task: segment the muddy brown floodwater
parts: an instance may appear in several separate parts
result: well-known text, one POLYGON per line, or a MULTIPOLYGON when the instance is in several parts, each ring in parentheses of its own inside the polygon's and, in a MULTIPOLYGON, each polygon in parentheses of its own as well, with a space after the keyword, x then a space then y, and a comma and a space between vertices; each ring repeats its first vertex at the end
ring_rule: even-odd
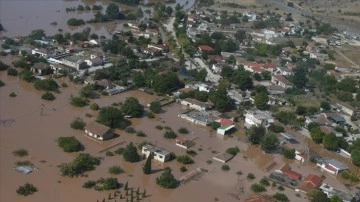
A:
MULTIPOLYGON (((128 182, 131 187, 145 189, 149 196, 141 201, 214 201, 215 197, 222 201, 234 200, 227 194, 232 193, 239 194, 241 201, 250 194, 249 186, 269 174, 263 169, 273 161, 278 164, 272 170, 276 169, 285 162, 280 155, 272 155, 264 154, 260 149, 228 137, 224 138, 218 136, 208 128, 195 125, 177 117, 178 114, 185 111, 177 102, 163 108, 163 112, 152 119, 146 117, 131 119, 132 125, 137 131, 143 131, 148 137, 138 137, 120 130, 115 131, 121 136, 108 141, 100 142, 86 137, 82 131, 77 131, 70 128, 69 124, 76 117, 80 117, 87 121, 94 120, 97 114, 88 107, 80 108, 74 107, 69 104, 70 95, 76 95, 81 86, 72 84, 65 79, 57 79, 58 83, 69 83, 69 88, 61 88, 54 101, 45 101, 41 99, 42 92, 35 90, 32 85, 15 77, 7 76, 5 72, 0 72, 0 78, 6 85, 0 88, 0 120, 14 119, 14 122, 0 125, 0 201, 54 202, 73 201, 101 201, 113 192, 99 192, 94 190, 82 188, 83 183, 88 180, 95 180, 101 177, 110 177, 107 171, 110 166, 120 165, 126 172, 116 176, 121 184, 128 182), (174 176, 179 179, 184 175, 179 169, 182 165, 175 161, 163 164, 153 161, 153 174, 147 176, 142 173, 143 161, 136 163, 127 163, 123 161, 122 157, 117 155, 110 157, 98 152, 117 143, 125 141, 125 145, 131 141, 137 144, 145 140, 176 154, 185 154, 185 150, 175 146, 174 140, 168 140, 162 137, 164 132, 154 128, 158 125, 167 126, 176 131, 181 127, 186 127, 189 131, 188 137, 197 137, 195 144, 191 149, 198 153, 194 158, 195 164, 185 166, 190 171, 200 167, 209 171, 195 182, 190 182, 173 190, 167 190, 159 187, 155 182, 162 169, 168 166, 172 168, 174 176), (93 171, 87 173, 88 177, 80 177, 70 178, 61 176, 57 166, 63 163, 71 161, 76 155, 63 152, 57 145, 56 139, 61 136, 74 136, 84 144, 86 152, 103 158, 100 165, 93 171), (210 164, 206 163, 218 152, 224 152, 227 148, 237 146, 242 151, 228 163, 231 169, 226 172, 221 170, 222 164, 214 161, 210 164), (16 161, 30 160, 38 170, 26 175, 13 170, 16 161), (34 184, 40 191, 26 197, 20 196, 16 193, 16 189, 27 182, 34 184), (21 148, 28 150, 30 155, 22 158, 13 156, 11 152, 21 148), (249 172, 256 174, 256 179, 252 181, 246 180, 246 176, 249 172), (9 97, 10 92, 15 92, 17 97, 9 97), (86 113, 92 114, 94 117, 85 117, 86 113), (241 171, 243 175, 237 176, 237 171, 241 171)), ((123 101, 130 96, 136 97, 144 106, 158 97, 154 95, 149 95, 141 91, 133 90, 124 93, 90 101, 97 103, 101 106, 106 106, 123 101)), ((288 161, 296 171, 300 171, 305 175, 310 173, 323 174, 311 165, 303 165, 293 161, 288 161)), ((303 201, 305 198, 296 198, 294 190, 286 189, 285 192, 292 201, 303 201)), ((332 184, 336 184, 336 179, 330 177, 325 179, 332 184)), ((268 193, 273 195, 278 190, 269 188, 268 193)), ((9 64, 9 58, 1 58, 9 64)))

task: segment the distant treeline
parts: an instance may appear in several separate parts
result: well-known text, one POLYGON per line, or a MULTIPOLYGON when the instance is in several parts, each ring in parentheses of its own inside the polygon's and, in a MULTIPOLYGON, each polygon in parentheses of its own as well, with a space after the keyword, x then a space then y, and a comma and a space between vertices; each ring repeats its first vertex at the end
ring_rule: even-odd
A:
POLYGON ((224 3, 221 5, 228 7, 236 8, 245 9, 248 7, 244 5, 240 5, 235 3, 224 3))
POLYGON ((343 12, 343 15, 354 16, 360 16, 360 12, 343 12))
POLYGON ((66 12, 77 11, 88 11, 92 10, 95 11, 99 11, 103 9, 104 8, 100 5, 94 5, 91 7, 88 5, 84 6, 82 5, 78 5, 78 7, 77 8, 73 7, 69 8, 66 8, 66 12))
POLYGON ((118 3, 120 3, 130 5, 138 5, 139 4, 139 0, 111 0, 118 3))

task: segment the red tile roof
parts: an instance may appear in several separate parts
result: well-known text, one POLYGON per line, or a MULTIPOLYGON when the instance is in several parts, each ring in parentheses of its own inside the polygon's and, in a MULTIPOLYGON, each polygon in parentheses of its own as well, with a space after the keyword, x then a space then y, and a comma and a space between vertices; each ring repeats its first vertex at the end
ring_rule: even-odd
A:
POLYGON ((202 51, 212 51, 215 50, 211 47, 207 45, 200 45, 198 48, 202 51))
POLYGON ((229 119, 223 118, 220 120, 220 125, 233 125, 235 122, 229 119))
POLYGON ((302 175, 294 171, 290 170, 285 170, 283 171, 282 171, 284 175, 290 178, 291 179, 296 180, 300 180, 302 176, 302 175))
POLYGON ((303 181, 303 182, 300 184, 299 189, 305 192, 307 192, 315 188, 321 184, 322 182, 322 178, 318 176, 313 174, 309 174, 303 181))

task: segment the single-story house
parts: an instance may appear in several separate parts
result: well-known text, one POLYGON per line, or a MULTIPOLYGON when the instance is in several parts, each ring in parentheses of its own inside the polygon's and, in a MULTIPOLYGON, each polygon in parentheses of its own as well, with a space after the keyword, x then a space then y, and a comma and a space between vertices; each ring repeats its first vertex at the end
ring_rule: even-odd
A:
POLYGON ((62 58, 62 61, 61 61, 63 65, 74 68, 77 70, 79 70, 87 68, 88 66, 86 62, 73 56, 70 56, 62 58))
MULTIPOLYGON (((331 186, 325 183, 324 183, 318 188, 326 194, 328 198, 330 198, 335 195, 342 199, 343 202, 349 202, 353 201, 354 195, 353 195, 350 193, 338 190, 331 186)), ((359 200, 354 200, 357 201, 359 200)))
POLYGON ((290 166, 288 164, 284 164, 279 170, 283 173, 282 174, 293 180, 301 180, 302 176, 301 174, 296 172, 292 170, 290 166))
POLYGON ((286 89, 291 88, 292 88, 292 85, 290 81, 289 81, 281 75, 273 75, 271 78, 271 83, 274 83, 272 84, 280 86, 286 89))
POLYGON ((190 108, 192 108, 200 111, 204 111, 211 108, 212 106, 211 104, 199 101, 195 99, 190 98, 186 98, 184 99, 180 102, 181 104, 190 108))
POLYGON ((235 125, 222 125, 221 127, 217 128, 217 134, 224 135, 225 135, 227 131, 230 131, 233 127, 234 129, 235 125))
POLYGON ((49 73, 50 73, 50 65, 43 62, 37 62, 39 63, 35 63, 31 68, 32 69, 30 69, 32 73, 41 75, 45 75, 49 73))
POLYGON ((89 136, 102 141, 110 139, 114 136, 113 131, 112 133, 111 128, 94 121, 87 124, 86 123, 85 129, 85 133, 89 136))
POLYGON ((332 174, 336 175, 340 172, 344 170, 350 169, 349 168, 349 167, 343 163, 340 162, 334 159, 323 158, 319 158, 317 162, 317 166, 321 168, 323 170, 332 174))
POLYGON ((306 193, 319 186, 320 186, 323 180, 322 178, 314 174, 309 174, 302 182, 299 186, 299 190, 306 193))
POLYGON ((166 150, 159 148, 149 144, 142 146, 142 154, 146 156, 147 157, 151 154, 153 159, 154 159, 161 162, 165 162, 169 160, 170 158, 170 152, 166 151, 166 150))
POLYGON ((211 47, 207 45, 201 45, 199 46, 198 47, 199 51, 204 52, 208 52, 213 51, 215 50, 211 47))
POLYGON ((355 108, 348 104, 343 102, 340 102, 336 104, 340 107, 340 110, 344 113, 350 115, 348 116, 352 116, 354 114, 355 108))
POLYGON ((181 148, 187 149, 193 146, 194 145, 195 145, 194 141, 192 140, 190 140, 184 137, 178 137, 176 140, 176 146, 183 147, 181 148))
POLYGON ((331 115, 327 117, 329 118, 328 119, 332 121, 337 124, 345 123, 346 122, 345 118, 339 115, 331 115))
POLYGON ((213 159, 222 163, 225 163, 230 160, 235 156, 226 152, 223 153, 220 153, 213 157, 213 159))

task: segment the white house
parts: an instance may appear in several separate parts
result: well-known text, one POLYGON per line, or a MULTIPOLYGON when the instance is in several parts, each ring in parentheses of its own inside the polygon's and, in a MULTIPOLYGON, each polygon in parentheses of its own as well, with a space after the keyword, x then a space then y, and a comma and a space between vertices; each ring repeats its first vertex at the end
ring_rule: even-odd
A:
POLYGON ((199 101, 195 99, 190 98, 186 98, 184 99, 180 102, 181 104, 190 108, 195 109, 200 111, 204 111, 211 108, 212 106, 211 104, 199 101))
POLYGON ((271 83, 274 83, 272 84, 280 86, 286 89, 291 88, 292 88, 292 85, 290 81, 289 81, 281 75, 273 75, 271 78, 271 83))
POLYGON ((348 167, 348 166, 334 159, 322 158, 317 161, 317 166, 321 168, 323 170, 332 174, 336 175, 340 172, 344 170, 350 169, 348 167))
POLYGON ((142 154, 146 156, 147 157, 151 154, 153 159, 161 162, 165 162, 169 160, 170 158, 170 152, 169 152, 165 150, 154 146, 149 144, 142 146, 142 154))
POLYGON ((37 49, 34 49, 30 52, 34 55, 35 55, 37 54, 44 58, 47 58, 51 56, 51 52, 44 48, 39 48, 41 49, 35 48, 37 49))
POLYGON ((201 84, 196 84, 196 86, 197 86, 199 91, 201 91, 210 92, 210 91, 212 88, 213 87, 209 85, 204 83, 199 83, 201 84))
POLYGON ((85 133, 89 136, 91 137, 102 141, 107 140, 112 138, 114 134, 112 132, 110 128, 106 126, 101 124, 94 121, 95 122, 91 122, 87 124, 86 123, 85 129, 85 133))
POLYGON ((331 186, 325 183, 324 183, 318 188, 321 190, 326 194, 328 198, 330 198, 335 195, 342 199, 343 202, 350 202, 355 197, 351 194, 343 191, 338 190, 331 186))
POLYGON ((251 126, 253 125, 258 126, 266 126, 272 123, 274 123, 274 119, 270 114, 270 113, 266 111, 254 110, 249 110, 245 115, 245 119, 246 125, 251 126))
POLYGON ((245 12, 244 11, 243 16, 247 16, 249 22, 250 21, 256 21, 257 17, 257 16, 255 12, 245 12))

